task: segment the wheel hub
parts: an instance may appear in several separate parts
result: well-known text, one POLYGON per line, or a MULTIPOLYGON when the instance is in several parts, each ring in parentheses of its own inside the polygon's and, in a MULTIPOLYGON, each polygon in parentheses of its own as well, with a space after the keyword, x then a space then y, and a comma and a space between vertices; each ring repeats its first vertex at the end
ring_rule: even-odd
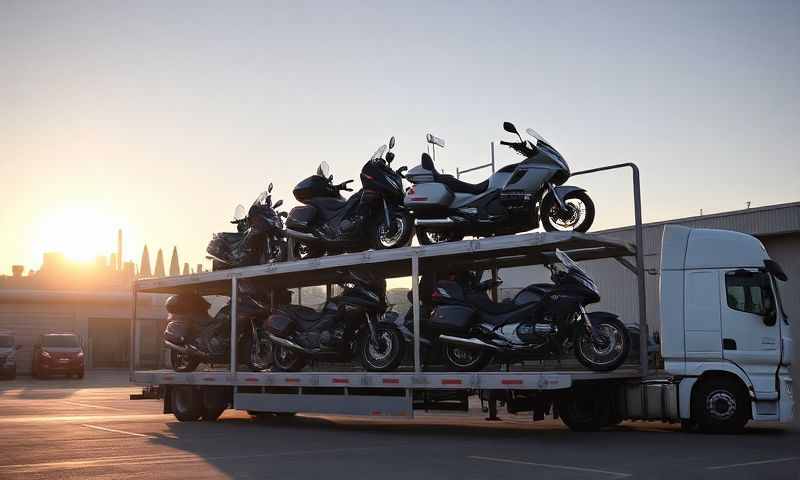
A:
POLYGON ((379 233, 380 241, 383 246, 390 247, 395 245, 401 238, 405 227, 403 218, 396 217, 388 228, 385 224, 381 224, 379 228, 379 233))
POLYGON ((731 418, 736 412, 737 407, 735 397, 730 392, 723 390, 719 390, 711 393, 708 397, 706 403, 706 407, 709 414, 714 418, 721 420, 726 420, 731 418))

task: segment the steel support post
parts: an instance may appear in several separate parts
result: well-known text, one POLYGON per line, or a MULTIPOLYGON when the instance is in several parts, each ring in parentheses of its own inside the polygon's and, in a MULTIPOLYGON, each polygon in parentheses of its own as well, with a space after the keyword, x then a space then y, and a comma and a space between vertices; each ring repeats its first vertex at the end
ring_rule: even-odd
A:
POLYGON ((635 218, 636 258, 638 270, 637 274, 638 290, 638 304, 640 335, 640 362, 641 376, 645 378, 648 374, 649 364, 648 339, 649 335, 646 312, 647 304, 646 304, 644 251, 641 203, 640 181, 639 170, 636 165, 630 163, 633 173, 633 186, 635 218))
POLYGON ((137 294, 135 282, 132 286, 132 293, 131 297, 132 301, 131 311, 130 334, 129 357, 129 378, 131 382, 134 380, 134 374, 136 366, 135 363, 136 353, 135 351, 136 347, 135 336, 137 317, 137 294))
POLYGON ((499 294, 497 282, 498 278, 498 269, 496 265, 492 265, 491 272, 493 283, 491 290, 492 299, 495 303, 499 301, 499 294))
POLYGON ((415 251, 411 256, 412 268, 412 273, 411 277, 412 283, 412 299, 414 338, 413 344, 414 352, 414 370, 417 374, 421 372, 420 336, 421 327, 420 326, 420 303, 419 280, 420 269, 419 268, 419 258, 415 251))
POLYGON ((230 371, 233 375, 236 373, 237 363, 237 344, 238 304, 238 278, 234 276, 231 280, 231 311, 230 318, 231 316, 230 357, 230 371))

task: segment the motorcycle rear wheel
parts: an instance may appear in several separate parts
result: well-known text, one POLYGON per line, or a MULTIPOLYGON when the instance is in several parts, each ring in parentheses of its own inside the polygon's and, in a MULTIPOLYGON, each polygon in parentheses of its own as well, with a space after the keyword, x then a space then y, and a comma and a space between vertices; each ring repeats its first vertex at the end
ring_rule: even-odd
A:
POLYGON ((623 364, 627 357, 630 349, 630 337, 624 325, 618 318, 608 318, 600 321, 596 328, 599 338, 595 340, 585 328, 579 328, 575 335, 574 344, 575 356, 580 363, 589 369, 595 371, 611 371, 623 364))
POLYGON ((595 217, 595 206, 593 202, 586 192, 578 191, 567 194, 564 198, 564 202, 571 210, 569 216, 563 215, 555 199, 551 194, 546 196, 542 202, 540 213, 542 226, 544 230, 549 232, 556 231, 564 231, 587 232, 592 225, 595 217))
POLYGON ((464 235, 460 233, 451 231, 444 232, 434 231, 430 231, 423 227, 417 227, 416 234, 417 239, 420 245, 429 245, 439 243, 461 241, 464 237, 464 235))
POLYGON ((170 359, 171 365, 176 372, 190 372, 196 370, 200 363, 200 359, 177 351, 178 350, 170 349, 170 359))
POLYGON ((468 349, 454 345, 446 344, 443 347, 443 354, 446 365, 455 371, 464 372, 473 372, 480 371, 487 366, 491 359, 491 353, 482 349, 468 349))
POLYGON ((302 370, 306 363, 306 359, 302 353, 279 344, 273 344, 272 348, 273 358, 272 368, 274 370, 286 372, 296 372, 302 370))

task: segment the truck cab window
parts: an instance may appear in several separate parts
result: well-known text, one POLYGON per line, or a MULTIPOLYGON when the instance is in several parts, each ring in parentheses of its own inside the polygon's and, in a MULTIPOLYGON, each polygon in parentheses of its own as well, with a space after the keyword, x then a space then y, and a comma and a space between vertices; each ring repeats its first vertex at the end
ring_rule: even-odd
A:
POLYGON ((773 311, 774 307, 768 274, 761 272, 754 272, 743 270, 726 273, 725 277, 727 304, 731 309, 761 315, 766 315, 773 311))

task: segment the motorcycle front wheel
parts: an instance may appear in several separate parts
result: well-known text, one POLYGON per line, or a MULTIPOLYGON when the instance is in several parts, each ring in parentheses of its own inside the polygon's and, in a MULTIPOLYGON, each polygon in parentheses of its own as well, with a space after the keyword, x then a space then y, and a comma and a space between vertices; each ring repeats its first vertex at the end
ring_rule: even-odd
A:
POLYGON ((200 363, 200 360, 188 354, 183 353, 173 349, 170 349, 170 360, 172 368, 177 372, 190 372, 196 370, 200 363))
POLYGON ((416 234, 417 239, 420 245, 429 245, 439 243, 461 241, 465 235, 452 231, 445 232, 439 231, 430 231, 423 227, 417 227, 416 234))
POLYGON ((273 343, 272 347, 273 357, 273 370, 288 372, 296 372, 301 370, 305 365, 306 361, 302 353, 296 350, 286 347, 282 345, 273 343))
POLYGON ((491 354, 487 350, 479 349, 471 349, 449 344, 445 344, 443 348, 443 354, 445 362, 451 369, 462 372, 474 372, 479 371, 486 367, 491 359, 491 354))
POLYGON ((258 345, 253 342, 252 337, 248 335, 241 342, 241 350, 244 357, 244 362, 251 371, 256 372, 262 372, 267 370, 272 359, 271 344, 268 342, 269 348, 262 347, 261 351, 257 351, 256 346, 258 345))
POLYGON ((586 192, 578 191, 567 194, 564 198, 564 202, 568 208, 567 212, 562 211, 552 195, 547 195, 542 202, 540 212, 542 225, 545 231, 564 231, 587 232, 593 223, 595 216, 595 206, 593 202, 586 192))
POLYGON ((630 337, 623 323, 616 318, 602 319, 595 328, 596 332, 595 338, 583 325, 579 327, 574 339, 574 349, 577 360, 583 365, 593 371, 611 371, 619 367, 627 358, 630 348, 630 337))
POLYGON ((404 341, 401 334, 396 328, 378 325, 376 328, 375 335, 377 342, 373 340, 371 333, 369 329, 365 329, 361 336, 359 345, 360 361, 365 370, 369 371, 384 372, 395 371, 403 359, 403 353, 404 341))
POLYGON ((372 247, 377 250, 403 247, 409 245, 413 232, 413 220, 407 212, 401 211, 399 212, 393 212, 390 218, 390 224, 388 228, 384 221, 380 221, 373 226, 372 231, 372 247))

